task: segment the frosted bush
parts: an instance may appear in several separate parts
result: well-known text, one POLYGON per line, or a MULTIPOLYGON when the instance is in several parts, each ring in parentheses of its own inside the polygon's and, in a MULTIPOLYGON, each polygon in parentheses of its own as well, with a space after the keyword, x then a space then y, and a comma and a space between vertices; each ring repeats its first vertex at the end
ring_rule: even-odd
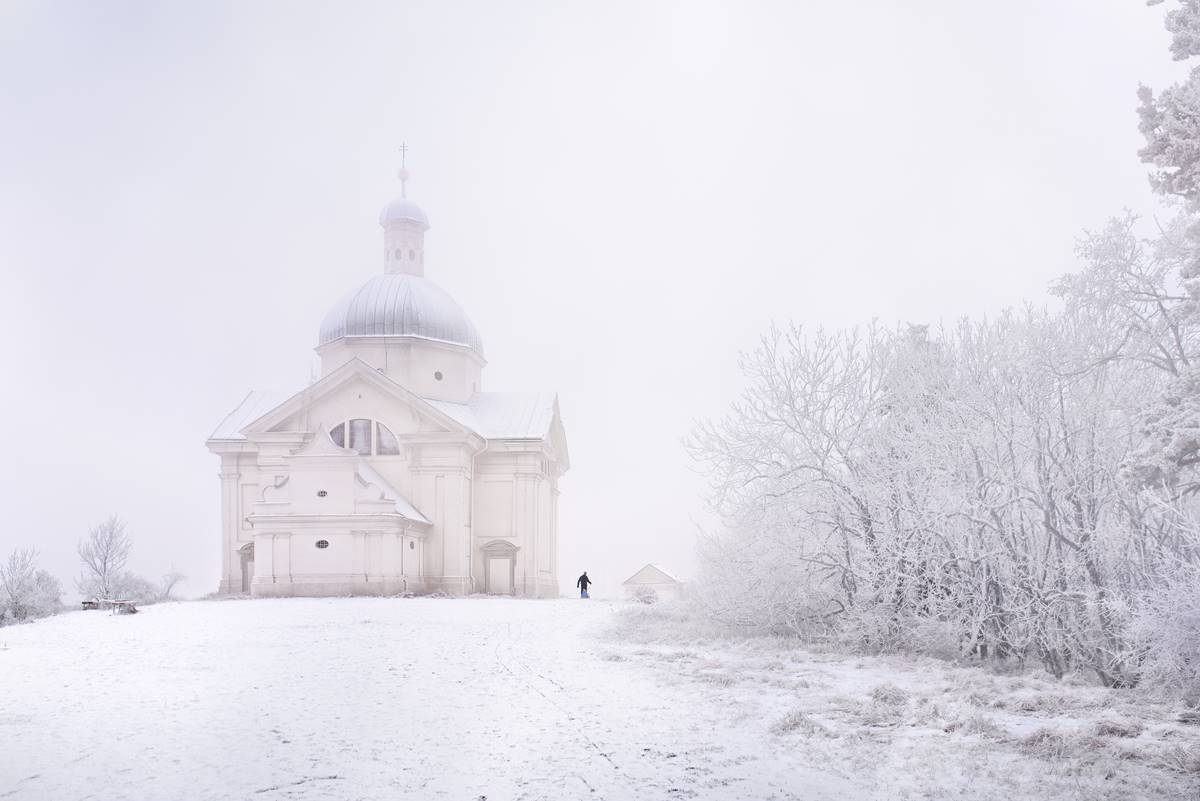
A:
POLYGON ((1153 688, 1181 692, 1193 706, 1200 705, 1200 566, 1182 565, 1168 580, 1146 589, 1141 596, 1141 603, 1133 619, 1133 634, 1142 649, 1142 682, 1153 688))
POLYGON ((18 622, 54 614, 62 609, 60 584, 53 576, 36 567, 36 552, 31 549, 21 549, 13 552, 5 564, 0 564, 0 625, 18 622))
POLYGON ((802 710, 797 709, 790 712, 771 726, 771 730, 777 734, 784 734, 792 732, 797 732, 807 737, 820 736, 830 736, 829 730, 822 724, 815 720, 802 710))
POLYGON ((900 706, 906 704, 909 699, 909 693, 894 684, 888 683, 876 686, 871 692, 871 698, 878 703, 889 706, 900 706))
POLYGON ((659 599, 657 593, 653 588, 645 586, 638 586, 632 595, 632 600, 645 604, 649 604, 656 603, 659 599))

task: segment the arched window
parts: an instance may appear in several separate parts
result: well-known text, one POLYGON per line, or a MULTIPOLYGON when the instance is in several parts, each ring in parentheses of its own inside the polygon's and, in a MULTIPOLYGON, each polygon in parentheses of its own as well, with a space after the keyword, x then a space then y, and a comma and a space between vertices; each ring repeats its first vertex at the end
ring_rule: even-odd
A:
POLYGON ((381 423, 376 423, 377 431, 377 455, 400 455, 400 449, 398 441, 394 434, 385 426, 381 423))
POLYGON ((340 447, 347 447, 356 451, 363 456, 381 455, 401 455, 398 439, 384 424, 365 418, 356 418, 339 424, 331 429, 329 433, 333 442, 340 447), (347 442, 347 429, 350 437, 347 442))
POLYGON ((361 455, 367 456, 372 455, 372 421, 368 419, 351 419, 349 423, 349 438, 348 447, 356 451, 361 455))

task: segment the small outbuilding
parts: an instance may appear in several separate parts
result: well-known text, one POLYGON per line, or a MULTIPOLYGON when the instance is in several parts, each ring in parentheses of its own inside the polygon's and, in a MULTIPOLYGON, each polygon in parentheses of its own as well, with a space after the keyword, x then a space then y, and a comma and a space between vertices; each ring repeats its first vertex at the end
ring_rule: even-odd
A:
POLYGON ((682 583, 672 575, 662 568, 653 564, 647 564, 623 583, 627 599, 650 603, 658 601, 665 601, 674 600, 680 597, 682 588, 682 583))

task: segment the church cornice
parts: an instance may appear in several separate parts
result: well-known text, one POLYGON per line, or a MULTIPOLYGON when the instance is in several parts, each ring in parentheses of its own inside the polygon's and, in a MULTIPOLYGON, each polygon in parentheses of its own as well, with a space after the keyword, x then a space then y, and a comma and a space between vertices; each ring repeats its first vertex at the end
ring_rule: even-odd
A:
POLYGON ((313 514, 256 514, 250 515, 247 519, 252 527, 265 533, 283 534, 293 530, 327 529, 347 527, 351 529, 364 531, 381 530, 393 533, 401 533, 420 538, 433 526, 416 521, 395 513, 380 513, 335 515, 313 514))
POLYGON ((487 366, 487 360, 477 351, 469 346, 454 342, 411 334, 394 335, 356 334, 342 336, 317 346, 314 350, 318 355, 323 355, 339 345, 378 344, 386 346, 402 345, 427 347, 467 356, 481 368, 487 366))
POLYGON ((253 444, 243 439, 209 439, 205 443, 210 452, 221 455, 247 453, 253 453, 257 450, 253 444))
POLYGON ((298 445, 303 444, 311 432, 299 431, 265 431, 252 434, 248 439, 253 442, 257 443, 288 444, 294 444, 298 445))

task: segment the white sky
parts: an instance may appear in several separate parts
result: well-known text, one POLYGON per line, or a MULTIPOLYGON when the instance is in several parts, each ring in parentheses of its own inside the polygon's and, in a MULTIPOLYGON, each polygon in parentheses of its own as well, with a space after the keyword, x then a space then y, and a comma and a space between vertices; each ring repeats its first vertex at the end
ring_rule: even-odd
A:
POLYGON ((173 563, 189 574, 186 594, 214 591, 219 567, 217 459, 203 445, 214 425, 251 387, 297 389, 308 381, 320 318, 340 295, 382 269, 378 208, 397 192, 398 143, 409 142, 410 194, 430 215, 427 274, 461 302, 484 336, 487 390, 558 390, 574 465, 562 485, 560 571, 565 586, 585 567, 605 593, 649 560, 690 578, 700 486, 679 443, 696 418, 720 414, 741 387, 735 362, 774 318, 835 327, 868 320, 934 322, 1044 298, 1047 283, 1072 266, 1075 237, 1125 207, 1152 214, 1135 115, 1137 82, 1161 87, 1184 70, 1170 62, 1159 9, 1131 0, 855 2, 375 2, 37 3, 0 0, 0 402, 7 456, 0 460, 0 555, 30 545, 67 586, 77 572, 74 544, 90 525, 115 512, 127 518, 136 543, 134 567, 154 578, 173 563))

